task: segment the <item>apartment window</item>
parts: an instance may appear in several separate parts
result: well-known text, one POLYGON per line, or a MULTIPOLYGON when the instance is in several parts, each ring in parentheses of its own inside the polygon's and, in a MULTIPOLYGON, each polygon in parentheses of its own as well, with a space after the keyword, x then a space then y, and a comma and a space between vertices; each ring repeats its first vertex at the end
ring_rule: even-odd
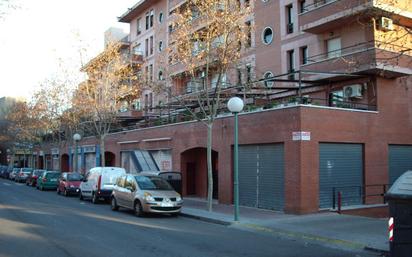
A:
POLYGON ((147 12, 145 18, 145 27, 147 31, 149 29, 149 25, 150 19, 149 12, 147 12))
POLYGON ((136 35, 140 35, 141 33, 141 25, 140 22, 141 24, 141 20, 139 17, 136 22, 136 35))
POLYGON ((252 81, 252 68, 251 64, 247 64, 249 65, 246 65, 246 82, 249 83, 252 81))
POLYGON ((328 58, 333 58, 341 56, 341 39, 339 38, 334 38, 326 41, 327 55, 328 58))
POLYGON ((149 103, 149 100, 148 102, 149 95, 147 94, 145 94, 144 104, 145 108, 146 112, 147 111, 149 103))
POLYGON ((237 83, 238 85, 242 85, 242 73, 241 68, 237 68, 236 71, 237 69, 237 83))
MULTIPOLYGON (((271 78, 273 77, 273 73, 270 71, 268 71, 264 73, 263 78, 266 79, 271 78)), ((269 88, 273 87, 274 83, 274 81, 265 81, 265 83, 264 81, 265 87, 269 88)))
POLYGON ((141 45, 140 43, 138 44, 137 45, 133 47, 133 53, 136 55, 143 55, 142 48, 141 50, 141 45))
POLYGON ((152 28, 154 23, 154 10, 151 10, 150 13, 150 28, 152 28))
POLYGON ((273 32, 272 28, 268 27, 266 27, 263 31, 262 35, 262 39, 263 43, 267 45, 271 44, 271 43, 273 39, 273 32))
POLYGON ((149 38, 145 39, 145 56, 147 57, 149 54, 149 39, 147 39, 149 38))
POLYGON ((160 12, 159 14, 159 18, 158 16, 159 23, 162 23, 163 21, 163 17, 164 17, 162 12, 160 12))
POLYGON ((149 107, 152 108, 153 106, 153 93, 149 93, 149 107))
POLYGON ((286 18, 287 20, 286 27, 287 25, 286 30, 287 34, 293 33, 293 28, 294 24, 293 23, 294 19, 293 14, 293 4, 286 6, 286 18))
POLYGON ((295 77, 293 72, 295 71, 294 56, 294 50, 291 50, 287 51, 287 72, 292 74, 289 75, 289 79, 294 79, 295 77))
POLYGON ((160 70, 158 73, 158 79, 159 81, 163 81, 164 79, 163 75, 163 71, 160 70))
POLYGON ((148 82, 149 80, 149 68, 147 65, 145 68, 145 81, 148 82))
POLYGON ((149 44, 150 42, 150 55, 152 55, 153 54, 154 40, 152 35, 150 38, 149 44))
MULTIPOLYGON (((211 81, 211 86, 212 88, 216 88, 218 82, 219 74, 220 73, 217 73, 213 75, 211 81)), ((227 83, 227 78, 226 74, 221 74, 220 81, 220 86, 221 88, 225 88, 227 84, 226 81, 227 83)))
POLYGON ((161 41, 159 41, 159 45, 158 48, 159 52, 162 52, 163 50, 163 42, 161 41))
POLYGON ((306 11, 306 1, 304 0, 300 0, 299 3, 299 13, 302 13, 306 11))
POLYGON ((308 47, 306 46, 304 46, 300 48, 300 60, 302 65, 307 64, 308 60, 308 47))
POLYGON ((153 64, 150 64, 149 67, 149 81, 152 82, 153 82, 153 64))
POLYGON ((245 47, 247 47, 247 48, 252 46, 252 34, 251 21, 249 21, 245 23, 246 27, 245 30, 246 28, 246 33, 247 37, 246 39, 246 43, 245 47))

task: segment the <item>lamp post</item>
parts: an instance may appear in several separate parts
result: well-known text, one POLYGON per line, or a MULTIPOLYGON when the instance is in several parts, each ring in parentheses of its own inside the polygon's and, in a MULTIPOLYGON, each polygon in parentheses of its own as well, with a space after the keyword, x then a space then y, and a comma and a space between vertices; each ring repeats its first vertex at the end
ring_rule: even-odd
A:
POLYGON ((78 167, 76 166, 78 166, 77 162, 78 164, 78 158, 77 154, 78 156, 77 145, 78 143, 81 139, 81 135, 77 133, 76 132, 73 136, 73 138, 75 145, 74 154, 74 158, 73 167, 74 167, 72 171, 75 172, 77 172, 78 167))
POLYGON ((234 184, 233 182, 234 188, 234 220, 237 221, 239 220, 239 189, 238 166, 238 113, 242 111, 244 106, 243 100, 238 97, 233 97, 229 99, 227 106, 230 112, 234 114, 235 121, 234 128, 234 184))

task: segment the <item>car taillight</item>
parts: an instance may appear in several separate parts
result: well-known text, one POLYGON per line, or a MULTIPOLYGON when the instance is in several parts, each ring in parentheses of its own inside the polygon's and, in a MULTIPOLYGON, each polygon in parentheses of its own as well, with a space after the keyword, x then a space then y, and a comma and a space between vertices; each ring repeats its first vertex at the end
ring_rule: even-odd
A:
POLYGON ((100 191, 101 187, 101 176, 102 178, 101 174, 98 179, 98 191, 100 191))

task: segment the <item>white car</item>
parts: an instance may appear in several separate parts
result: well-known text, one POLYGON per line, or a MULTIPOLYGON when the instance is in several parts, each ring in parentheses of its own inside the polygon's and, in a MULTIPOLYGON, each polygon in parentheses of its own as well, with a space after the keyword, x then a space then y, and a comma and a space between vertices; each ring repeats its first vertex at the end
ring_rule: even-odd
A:
POLYGON ((91 199, 92 203, 97 203, 101 198, 107 201, 110 199, 114 185, 118 177, 127 173, 124 168, 116 167, 96 167, 91 169, 85 176, 79 187, 79 194, 80 200, 87 198, 91 199))

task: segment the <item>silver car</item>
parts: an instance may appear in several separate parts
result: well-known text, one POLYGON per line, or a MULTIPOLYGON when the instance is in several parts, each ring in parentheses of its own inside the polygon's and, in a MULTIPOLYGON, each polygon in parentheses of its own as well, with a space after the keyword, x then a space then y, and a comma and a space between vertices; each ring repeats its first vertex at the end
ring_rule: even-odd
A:
POLYGON ((157 176, 139 175, 126 174, 118 178, 112 192, 111 199, 111 207, 113 211, 117 210, 121 207, 134 210, 134 211, 137 216, 143 216, 145 212, 160 213, 168 213, 176 215, 180 213, 183 201, 180 195, 172 187, 167 181, 162 178, 157 176))

